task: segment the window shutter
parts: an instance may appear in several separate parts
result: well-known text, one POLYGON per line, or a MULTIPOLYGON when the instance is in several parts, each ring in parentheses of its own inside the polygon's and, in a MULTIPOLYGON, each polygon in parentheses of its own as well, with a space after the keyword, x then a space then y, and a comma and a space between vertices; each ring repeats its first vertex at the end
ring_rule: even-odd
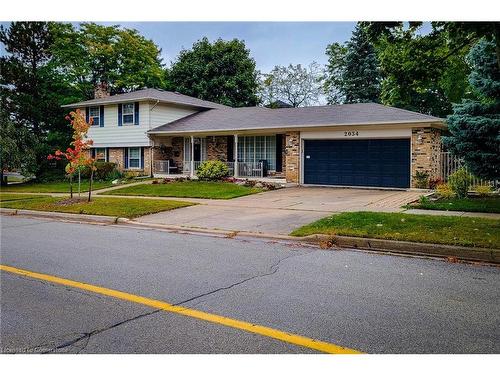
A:
POLYGON ((128 148, 124 148, 124 168, 127 169, 128 169, 128 148))
POLYGON ((141 163, 140 168, 142 169, 146 168, 144 166, 144 147, 141 147, 141 163))
POLYGON ((122 126, 122 104, 118 104, 118 126, 122 126))
POLYGON ((104 107, 102 104, 100 107, 100 119, 99 123, 100 125, 98 126, 103 127, 104 127, 104 107))
POLYGON ((105 148, 105 161, 108 162, 109 162, 108 152, 108 148, 105 148))
POLYGON ((87 124, 89 121, 89 107, 85 107, 85 117, 87 124))
POLYGON ((139 125, 139 102, 135 102, 134 105, 134 123, 135 125, 139 125))
POLYGON ((93 148, 91 150, 91 157, 95 159, 96 155, 96 150, 97 149, 93 148))

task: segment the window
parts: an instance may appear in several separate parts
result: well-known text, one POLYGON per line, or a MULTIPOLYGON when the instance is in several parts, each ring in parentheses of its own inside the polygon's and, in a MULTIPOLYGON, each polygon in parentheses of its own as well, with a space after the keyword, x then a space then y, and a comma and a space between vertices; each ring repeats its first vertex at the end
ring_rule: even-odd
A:
POLYGON ((89 107, 89 121, 92 121, 92 125, 95 126, 99 126, 100 124, 100 108, 98 107, 89 107))
POLYGON ((134 124, 134 103, 126 103, 128 104, 123 104, 122 109, 122 121, 124 125, 129 125, 134 124))
POLYGON ((242 162, 257 162, 260 160, 267 160, 269 170, 276 170, 276 135, 270 136, 238 136, 238 160, 242 162))
POLYGON ((95 151, 95 157, 96 161, 107 161, 106 148, 96 148, 95 151))
POLYGON ((136 148, 129 148, 128 153, 128 167, 131 169, 137 169, 141 168, 141 151, 139 147, 134 147, 136 148))

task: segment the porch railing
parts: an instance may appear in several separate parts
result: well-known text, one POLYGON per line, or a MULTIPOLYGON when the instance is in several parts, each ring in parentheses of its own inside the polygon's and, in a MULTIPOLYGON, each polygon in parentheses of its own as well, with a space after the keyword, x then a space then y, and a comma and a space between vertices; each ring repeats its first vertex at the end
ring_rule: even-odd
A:
POLYGON ((169 174, 170 170, 169 165, 169 161, 167 160, 154 160, 153 163, 153 172, 158 173, 162 173, 169 174))
POLYGON ((261 162, 238 162, 238 177, 263 177, 263 163, 261 162))
MULTIPOLYGON (((260 178, 264 177, 263 162, 237 162, 238 172, 236 176, 235 171, 236 162, 225 162, 229 170, 229 175, 231 176, 247 178, 260 178)), ((155 160, 153 163, 153 169, 154 173, 169 174, 170 165, 168 160, 155 160)), ((182 169, 181 173, 185 175, 191 175, 192 162, 188 161, 184 161, 182 164, 182 169)), ((193 165, 194 169, 193 175, 196 175, 196 172, 200 165, 201 165, 202 161, 194 161, 193 165)))
POLYGON ((463 160, 454 156, 449 152, 441 152, 440 161, 440 177, 444 182, 448 182, 449 176, 454 173, 458 169, 463 167, 468 173, 470 177, 472 186, 479 185, 487 185, 495 187, 499 186, 500 182, 491 180, 485 180, 477 177, 468 171, 463 160))

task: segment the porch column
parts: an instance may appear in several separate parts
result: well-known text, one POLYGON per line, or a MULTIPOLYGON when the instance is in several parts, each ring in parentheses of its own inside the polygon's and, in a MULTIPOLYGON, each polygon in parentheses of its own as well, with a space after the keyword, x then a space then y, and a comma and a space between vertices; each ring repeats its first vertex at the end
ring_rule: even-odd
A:
POLYGON ((234 148, 234 177, 238 177, 239 172, 238 169, 238 136, 236 133, 234 136, 234 143, 235 141, 234 148))
POLYGON ((190 177, 193 177, 194 175, 194 136, 191 136, 191 153, 190 170, 190 177))

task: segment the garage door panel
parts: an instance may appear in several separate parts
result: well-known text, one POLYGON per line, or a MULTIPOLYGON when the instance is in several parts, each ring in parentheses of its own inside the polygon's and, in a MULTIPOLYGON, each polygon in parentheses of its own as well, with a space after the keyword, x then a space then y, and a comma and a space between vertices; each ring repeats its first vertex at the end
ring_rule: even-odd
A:
POLYGON ((392 187, 409 188, 410 176, 410 139, 375 139, 373 140, 304 140, 304 154, 310 157, 304 159, 304 183, 310 184, 357 186, 392 187))

